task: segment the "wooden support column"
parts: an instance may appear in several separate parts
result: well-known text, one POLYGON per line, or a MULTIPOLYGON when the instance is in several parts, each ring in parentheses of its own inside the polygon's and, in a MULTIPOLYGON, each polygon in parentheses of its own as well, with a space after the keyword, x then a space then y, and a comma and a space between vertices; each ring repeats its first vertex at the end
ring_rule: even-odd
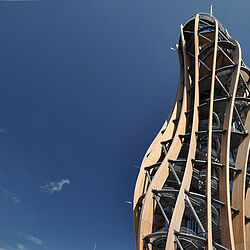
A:
POLYGON ((196 136, 196 132, 198 132, 198 117, 199 95, 199 84, 198 86, 199 78, 199 63, 198 59, 199 55, 199 42, 198 33, 199 15, 196 15, 195 19, 194 30, 194 36, 195 56, 194 61, 195 59, 195 70, 194 83, 195 87, 194 90, 195 94, 194 99, 193 115, 192 128, 189 148, 186 166, 180 189, 176 203, 174 209, 171 221, 169 228, 166 246, 165 250, 174 250, 175 246, 174 241, 175 243, 175 238, 174 231, 179 231, 183 215, 185 208, 184 191, 189 189, 191 183, 192 175, 193 170, 192 161, 195 157, 197 140, 196 136))
POLYGON ((211 176, 212 165, 211 160, 212 152, 212 148, 213 132, 212 134, 213 125, 212 127, 213 121, 213 109, 214 93, 215 77, 216 65, 217 57, 218 35, 218 23, 216 19, 215 21, 215 28, 214 47, 213 62, 212 67, 212 71, 210 95, 209 113, 208 130, 207 154, 207 160, 206 181, 206 193, 207 197, 206 206, 206 218, 207 240, 207 248, 208 250, 212 250, 213 249, 212 240, 212 212, 211 210, 212 202, 211 183, 211 176))
MULTIPOLYGON (((186 56, 183 52, 184 69, 185 73, 184 82, 183 98, 181 111, 178 125, 171 145, 167 155, 157 171, 149 187, 145 197, 144 202, 142 209, 140 218, 140 222, 138 231, 139 241, 139 248, 137 249, 143 250, 143 237, 151 233, 152 233, 153 227, 154 214, 155 204, 152 193, 152 189, 161 189, 163 186, 169 174, 168 161, 170 159, 176 159, 180 151, 182 144, 181 139, 178 137, 185 132, 186 122, 186 114, 185 116, 186 108, 186 98, 187 100, 186 93, 187 77, 186 60, 186 56)), ((181 31, 182 33, 182 26, 181 31)))
MULTIPOLYGON (((245 202, 244 207, 245 205, 245 215, 249 217, 250 217, 250 204, 249 206, 250 202, 250 188, 248 188, 246 193, 245 202)), ((250 222, 249 222, 245 224, 245 229, 246 239, 245 237, 246 243, 246 250, 249 250, 250 248, 250 222)))
POLYGON ((230 186, 229 177, 230 171, 229 167, 230 157, 230 144, 231 134, 232 120, 234 105, 235 98, 239 77, 241 62, 241 52, 240 45, 234 39, 230 38, 230 40, 236 47, 233 53, 233 60, 237 66, 234 71, 232 75, 232 80, 231 78, 229 93, 232 97, 229 101, 226 106, 223 128, 226 132, 226 133, 222 135, 220 161, 225 167, 220 169, 220 178, 219 182, 220 196, 220 200, 225 203, 225 206, 222 206, 220 210, 221 228, 221 237, 222 245, 228 248, 228 249, 235 250, 235 246, 233 234, 232 219, 231 205, 230 196, 230 186))
POLYGON ((178 106, 181 105, 180 99, 182 98, 183 94, 183 67, 181 67, 182 61, 181 57, 180 52, 178 52, 179 56, 180 72, 180 76, 178 89, 174 104, 171 112, 161 129, 147 151, 142 162, 139 173, 137 179, 134 192, 133 207, 134 229, 136 245, 136 249, 139 249, 138 230, 140 215, 137 205, 138 200, 142 195, 146 193, 148 185, 148 179, 145 175, 145 171, 144 168, 148 166, 156 163, 160 157, 162 149, 161 141, 165 141, 169 139, 173 136, 174 128, 175 130, 175 125, 173 121, 179 117, 178 106))
MULTIPOLYGON (((247 137, 242 140, 238 148, 238 150, 235 164, 235 168, 242 169, 242 172, 238 174, 236 178, 233 183, 232 198, 232 206, 240 211, 233 218, 233 230, 234 234, 235 246, 237 250, 247 250, 246 245, 245 219, 245 192, 247 167, 249 154, 250 133, 248 133, 247 137)), ((250 131, 250 113, 249 111, 245 123, 245 127, 247 131, 250 131)), ((250 206, 250 203, 247 204, 250 206)))

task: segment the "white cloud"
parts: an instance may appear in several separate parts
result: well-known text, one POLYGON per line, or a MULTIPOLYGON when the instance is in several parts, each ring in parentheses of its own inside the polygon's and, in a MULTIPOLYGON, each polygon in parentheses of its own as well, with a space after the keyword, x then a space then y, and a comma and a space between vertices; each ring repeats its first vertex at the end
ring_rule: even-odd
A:
POLYGON ((26 250, 28 249, 24 246, 20 244, 17 245, 18 248, 15 250, 26 250))
POLYGON ((43 241, 36 237, 22 233, 19 232, 18 234, 23 237, 27 240, 32 242, 37 245, 41 246, 43 243, 43 241))
POLYGON ((15 204, 19 203, 20 201, 21 200, 17 198, 16 195, 9 190, 8 189, 4 189, 0 188, 0 193, 2 193, 5 198, 9 199, 15 204))
POLYGON ((53 182, 47 183, 40 187, 45 193, 52 194, 55 192, 59 192, 63 190, 62 189, 65 183, 66 184, 70 184, 70 181, 67 179, 62 179, 62 180, 57 182, 53 182))
POLYGON ((13 247, 10 246, 5 244, 3 247, 3 244, 0 248, 0 250, 11 250, 12 249, 13 250, 13 247))
MULTIPOLYGON (((0 128, 0 133, 7 133, 8 131, 6 129, 2 128, 0 128)), ((1 250, 1 247, 0 249, 1 250)))
POLYGON ((0 250, 27 250, 27 248, 23 245, 19 244, 18 243, 16 247, 8 245, 9 246, 0 247, 0 250))

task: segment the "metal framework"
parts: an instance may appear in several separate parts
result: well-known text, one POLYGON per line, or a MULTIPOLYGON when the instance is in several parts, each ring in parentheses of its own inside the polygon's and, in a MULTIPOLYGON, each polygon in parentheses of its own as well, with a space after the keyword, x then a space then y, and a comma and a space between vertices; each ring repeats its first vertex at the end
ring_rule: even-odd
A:
POLYGON ((171 113, 158 134, 148 149, 142 162, 135 188, 133 208, 135 237, 137 250, 148 249, 156 250, 193 249, 223 250, 228 249, 245 250, 250 249, 250 191, 249 187, 250 173, 249 145, 250 115, 249 109, 250 93, 250 70, 241 59, 241 49, 239 43, 231 37, 218 20, 207 14, 196 14, 184 26, 180 25, 180 36, 179 43, 176 47, 178 52, 180 69, 180 76, 177 94, 171 113))

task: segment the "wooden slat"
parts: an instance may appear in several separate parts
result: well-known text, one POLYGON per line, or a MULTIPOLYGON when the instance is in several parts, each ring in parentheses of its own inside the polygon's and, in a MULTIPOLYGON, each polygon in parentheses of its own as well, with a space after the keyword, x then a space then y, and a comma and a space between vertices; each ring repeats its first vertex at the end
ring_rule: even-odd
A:
MULTIPOLYGON (((186 57, 187 56, 183 55, 184 61, 184 65, 185 75, 183 96, 182 107, 180 116, 179 121, 176 132, 169 150, 167 155, 156 173, 150 185, 146 194, 144 202, 141 213, 138 233, 139 241, 139 250, 143 249, 143 237, 147 235, 152 233, 153 226, 154 206, 154 201, 152 197, 151 189, 161 189, 166 179, 169 174, 169 170, 168 165, 169 164, 168 159, 176 159, 180 151, 182 143, 178 135, 181 134, 185 131, 186 121, 185 110, 186 112, 186 87, 188 79, 187 80, 186 63, 186 57)), ((183 28, 181 25, 181 34, 183 28)))
POLYGON ((221 150, 220 159, 221 163, 225 165, 225 167, 220 169, 219 190, 220 188, 220 200, 226 204, 220 208, 221 228, 221 239, 222 245, 228 248, 228 249, 235 250, 235 246, 233 234, 232 219, 231 207, 230 194, 230 186, 229 177, 230 171, 229 167, 230 157, 230 145, 231 131, 233 110, 235 98, 239 76, 241 61, 241 52, 240 45, 234 39, 230 38, 231 42, 237 46, 233 52, 233 60, 237 66, 234 71, 232 75, 232 80, 231 78, 229 93, 232 97, 226 105, 224 122, 223 129, 226 130, 226 133, 222 135, 221 146, 221 150))
POLYGON ((191 136, 189 149, 186 166, 180 189, 176 203, 174 209, 171 221, 169 228, 167 240, 166 245, 166 250, 174 250, 175 246, 174 241, 175 236, 174 235, 174 231, 179 231, 181 223, 185 208, 184 191, 189 189, 191 183, 193 168, 192 163, 192 159, 195 158, 197 140, 196 139, 196 133, 198 130, 198 117, 199 95, 199 88, 198 84, 199 80, 199 64, 198 60, 199 52, 199 44, 198 31, 199 15, 196 15, 195 20, 194 33, 195 59, 195 83, 194 81, 195 87, 194 105, 193 118, 191 136))
POLYGON ((215 22, 215 28, 214 49, 213 58, 212 71, 210 95, 209 117, 208 126, 208 133, 207 154, 207 160, 206 181, 206 193, 207 197, 206 208, 206 220, 207 238, 208 242, 207 247, 208 250, 212 250, 213 249, 212 240, 212 213, 211 209, 212 205, 212 199, 211 201, 212 196, 211 189, 211 176, 212 164, 211 160, 212 152, 212 138, 213 134, 212 133, 213 111, 214 93, 215 80, 216 62, 217 57, 218 35, 218 23, 216 19, 215 22))

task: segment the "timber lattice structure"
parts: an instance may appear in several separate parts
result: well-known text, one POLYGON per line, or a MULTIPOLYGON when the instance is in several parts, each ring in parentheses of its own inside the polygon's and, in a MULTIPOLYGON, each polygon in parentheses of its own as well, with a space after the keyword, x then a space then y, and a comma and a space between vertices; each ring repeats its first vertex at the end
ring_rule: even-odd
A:
POLYGON ((136 250, 150 249, 155 250, 193 249, 224 250, 250 250, 250 161, 249 157, 250 121, 249 103, 250 99, 250 70, 242 61, 240 44, 231 37, 218 20, 208 14, 196 14, 185 25, 180 27, 180 37, 177 49, 179 57, 180 73, 179 84, 175 101, 172 110, 162 128, 148 149, 142 162, 135 189, 133 207, 136 250))

